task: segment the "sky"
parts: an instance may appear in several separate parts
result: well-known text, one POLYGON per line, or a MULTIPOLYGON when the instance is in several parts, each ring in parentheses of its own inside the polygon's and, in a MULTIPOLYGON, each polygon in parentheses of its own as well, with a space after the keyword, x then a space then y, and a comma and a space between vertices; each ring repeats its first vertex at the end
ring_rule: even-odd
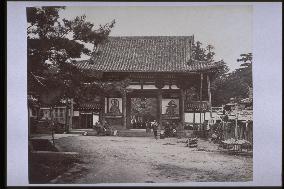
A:
POLYGON ((72 7, 68 7, 60 13, 60 18, 65 18, 70 19, 85 14, 86 20, 95 24, 95 27, 101 24, 110 23, 114 18, 116 23, 109 36, 190 36, 194 35, 194 40, 202 42, 204 47, 209 44, 214 45, 215 57, 216 61, 223 59, 227 64, 231 71, 239 67, 240 63, 236 61, 242 53, 247 53, 252 52, 252 6, 248 5, 231 5, 229 6, 163 6, 117 6, 113 7, 109 6, 72 7))

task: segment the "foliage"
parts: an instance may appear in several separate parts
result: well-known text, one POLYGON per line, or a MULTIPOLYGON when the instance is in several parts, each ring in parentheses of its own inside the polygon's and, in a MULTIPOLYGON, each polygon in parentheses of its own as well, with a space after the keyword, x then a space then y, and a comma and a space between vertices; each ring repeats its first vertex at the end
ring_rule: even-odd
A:
POLYGON ((132 98, 131 101, 131 112, 135 115, 145 115, 151 113, 153 114, 154 113, 152 109, 153 109, 153 104, 155 107, 156 99, 148 98, 132 98))
POLYGON ((194 45, 193 43, 192 52, 193 59, 201 61, 212 61, 214 57, 215 53, 213 51, 214 47, 211 45, 207 45, 205 49, 204 47, 203 49, 202 44, 200 41, 197 41, 194 45))
MULTIPOLYGON (((226 64, 223 60, 219 61, 224 65, 220 67, 216 70, 214 76, 213 74, 211 78, 212 84, 211 82, 212 100, 213 105, 216 101, 216 99, 218 103, 219 99, 219 96, 216 96, 216 91, 220 91, 219 86, 224 84, 223 83, 226 81, 226 74, 229 70, 228 66, 226 64)), ((198 41, 194 44, 193 45, 193 53, 192 55, 194 60, 203 61, 214 62, 214 55, 215 57, 214 47, 211 45, 210 44, 205 47, 206 48, 203 47, 201 42, 199 41, 198 41)), ((223 98, 221 97, 220 97, 221 99, 223 98)))
MULTIPOLYGON (((214 50, 214 46, 209 44, 205 48, 203 47, 201 42, 199 41, 198 41, 194 44, 193 45, 192 56, 194 60, 202 61, 213 62, 214 62, 214 58, 215 54, 214 50)), ((219 61, 224 65, 217 70, 216 69, 216 74, 215 74, 213 79, 215 79, 223 75, 229 71, 229 69, 225 62, 223 60, 219 61)))
POLYGON ((89 56, 93 55, 89 49, 85 47, 84 43, 91 43, 96 50, 97 45, 104 42, 107 38, 112 28, 114 27, 115 21, 104 25, 99 25, 99 29, 94 29, 94 24, 90 22, 86 21, 86 15, 78 16, 72 20, 60 19, 59 12, 64 10, 66 7, 29 7, 27 10, 27 18, 28 26, 27 30, 28 54, 28 93, 39 96, 55 89, 60 89, 63 91, 58 99, 75 96, 79 91, 75 90, 82 88, 84 74, 74 66, 74 59, 79 58, 84 54, 89 56))
POLYGON ((249 89, 250 88, 252 88, 252 55, 253 54, 250 53, 246 54, 240 54, 241 58, 236 61, 238 61, 242 62, 242 63, 239 68, 228 74, 224 75, 216 80, 213 87, 212 94, 213 100, 212 102, 214 106, 219 106, 228 102, 229 102, 230 98, 236 98, 237 101, 241 100, 240 99, 248 97, 249 89))
MULTIPOLYGON (((218 69, 211 79, 212 81, 211 85, 212 97, 212 106, 219 106, 228 102, 233 97, 237 99, 237 101, 248 96, 249 88, 253 87, 252 86, 252 53, 240 54, 240 58, 237 59, 237 62, 241 62, 240 66, 241 67, 228 74, 229 69, 225 62, 222 59, 223 66, 218 69)), ((204 48, 201 42, 197 41, 193 46, 193 59, 197 60, 202 61, 214 62, 214 58, 215 54, 213 46, 209 44, 204 48)))
POLYGON ((243 66, 250 66, 252 63, 252 53, 246 53, 248 54, 243 54, 239 55, 242 57, 236 60, 239 62, 244 62, 240 65, 243 66))

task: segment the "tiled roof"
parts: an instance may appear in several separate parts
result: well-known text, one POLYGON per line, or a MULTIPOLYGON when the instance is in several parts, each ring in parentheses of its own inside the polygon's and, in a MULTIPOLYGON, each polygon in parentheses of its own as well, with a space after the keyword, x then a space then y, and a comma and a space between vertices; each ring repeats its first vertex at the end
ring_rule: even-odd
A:
POLYGON ((109 37, 108 41, 98 47, 96 55, 89 60, 81 61, 77 62, 77 66, 82 69, 107 72, 191 72, 214 68, 212 67, 220 66, 219 64, 196 61, 190 61, 191 45, 193 40, 192 36, 145 36, 143 37, 109 37))

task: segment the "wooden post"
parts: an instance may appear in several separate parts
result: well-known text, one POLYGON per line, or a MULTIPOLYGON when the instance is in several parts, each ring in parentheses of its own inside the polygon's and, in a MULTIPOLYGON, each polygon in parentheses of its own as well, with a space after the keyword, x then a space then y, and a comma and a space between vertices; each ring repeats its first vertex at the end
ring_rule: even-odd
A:
POLYGON ((54 109, 52 105, 50 108, 50 119, 51 117, 50 123, 51 129, 52 141, 53 145, 55 145, 54 134, 54 113, 53 115, 54 111, 53 113, 54 109))
POLYGON ((68 121, 68 109, 69 105, 68 107, 68 102, 66 103, 65 112, 65 132, 68 133, 69 132, 68 121))
POLYGON ((248 121, 247 119, 245 125, 244 138, 246 140, 248 140, 248 121))
POLYGON ((193 113, 193 124, 195 128, 195 110, 193 113))
POLYGON ((158 89, 157 100, 158 98, 158 120, 157 120, 159 123, 161 127, 162 121, 162 93, 161 89, 158 89))
POLYGON ((185 119, 184 110, 184 102, 185 98, 184 91, 183 89, 180 89, 180 119, 182 126, 182 131, 184 128, 185 119))
POLYGON ((200 123, 199 130, 201 130, 202 116, 202 111, 201 107, 202 101, 202 97, 203 83, 203 73, 201 73, 200 76, 200 106, 199 104, 200 110, 200 123))
POLYGON ((224 122, 223 131, 224 140, 228 139, 227 138, 227 132, 226 134, 227 130, 226 132, 227 122, 224 122))
POLYGON ((210 120, 209 120, 211 123, 212 115, 212 106, 211 91, 211 86, 210 79, 209 75, 207 75, 207 79, 208 93, 209 108, 210 110, 210 120))
POLYGON ((235 139, 238 139, 238 122, 237 124, 238 120, 237 109, 237 105, 235 102, 235 117, 236 115, 235 122, 235 139))
POLYGON ((101 96, 100 98, 101 108, 99 117, 99 121, 102 123, 106 110, 105 109, 105 105, 106 101, 104 96, 101 96))
MULTIPOLYGON (((81 127, 82 120, 81 122, 82 118, 82 115, 81 117, 82 113, 82 110, 80 108, 79 115, 79 122, 76 128, 78 129, 79 127, 81 130, 82 126, 81 127)), ((75 128, 74 127, 74 129, 75 129, 75 128)))
POLYGON ((106 113, 109 113, 109 98, 105 98, 108 100, 106 100, 107 104, 106 113))
POLYGON ((127 122, 126 115, 127 117, 126 110, 126 99, 127 101, 126 95, 126 91, 123 91, 122 96, 122 107, 123 119, 122 117, 123 121, 122 119, 123 127, 125 130, 127 127, 127 122))
POLYGON ((235 138, 238 139, 238 131, 237 118, 235 120, 235 138))
POLYGON ((72 123, 73 115, 73 104, 74 102, 72 98, 70 101, 70 109, 69 122, 69 132, 73 127, 72 123))
POLYGON ((126 119, 126 123, 127 129, 132 128, 133 128, 133 125, 131 123, 131 98, 130 95, 127 99, 126 97, 126 116, 127 114, 126 119))
POLYGON ((222 120, 222 134, 223 136, 221 138, 222 140, 225 139, 225 128, 224 130, 225 126, 225 123, 223 119, 222 120))

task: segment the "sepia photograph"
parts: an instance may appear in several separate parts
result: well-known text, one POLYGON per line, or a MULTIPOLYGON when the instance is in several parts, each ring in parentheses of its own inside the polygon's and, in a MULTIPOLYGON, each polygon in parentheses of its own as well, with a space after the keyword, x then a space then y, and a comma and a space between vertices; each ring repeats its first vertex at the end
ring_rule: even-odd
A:
POLYGON ((196 181, 198 182, 253 181, 253 104, 252 65, 253 61, 252 46, 252 6, 188 7, 47 7, 27 7, 27 53, 29 124, 29 183, 154 183, 196 181), (216 29, 223 27, 222 33, 216 29))
POLYGON ((252 4, 232 5, 158 6, 96 5, 89 6, 85 5, 76 6, 60 4, 56 5, 47 3, 40 5, 30 3, 23 8, 26 43, 24 72, 26 77, 25 102, 26 114, 21 115, 27 120, 27 138, 23 139, 27 147, 27 158, 26 162, 28 184, 51 184, 57 186, 63 184, 143 184, 222 183, 253 183, 260 163, 254 164, 262 158, 255 153, 256 138, 264 137, 255 133, 259 130, 254 112, 261 110, 255 106, 255 86, 259 85, 254 77, 260 73, 254 71, 255 65, 254 26, 254 9, 252 4))

